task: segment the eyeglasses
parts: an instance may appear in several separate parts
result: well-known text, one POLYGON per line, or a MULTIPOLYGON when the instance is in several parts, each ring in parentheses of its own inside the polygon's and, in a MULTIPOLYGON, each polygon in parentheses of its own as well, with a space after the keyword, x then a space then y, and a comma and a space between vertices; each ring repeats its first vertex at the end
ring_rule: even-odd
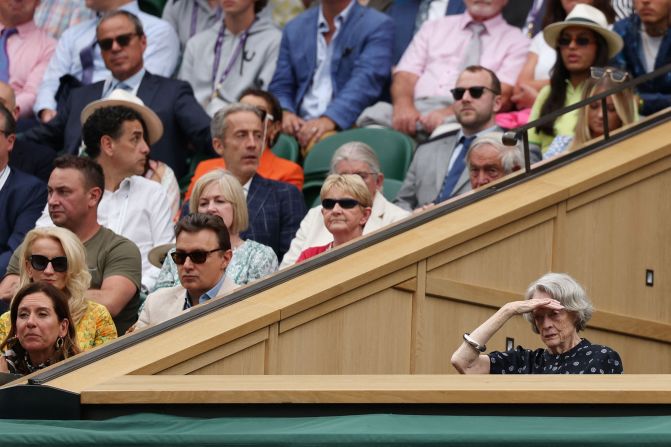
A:
POLYGON ((571 43, 571 42, 575 41, 576 45, 581 47, 585 47, 596 42, 589 37, 585 36, 579 36, 574 38, 567 36, 560 36, 557 41, 557 45, 560 47, 568 47, 571 43))
POLYGON ((497 95, 500 93, 488 87, 482 86, 474 86, 469 88, 457 87, 450 90, 455 100, 458 101, 462 99, 466 91, 468 91, 470 96, 475 99, 480 98, 483 94, 485 90, 490 90, 493 94, 497 95))
POLYGON ((357 200, 353 199, 322 199, 322 207, 325 209, 330 210, 334 208, 337 203, 341 208, 346 209, 351 209, 361 204, 357 200))
POLYGON ((629 78, 629 72, 615 68, 607 67, 591 67, 590 70, 592 78, 598 80, 603 78, 608 75, 613 82, 621 83, 629 78))
POLYGON ((136 33, 128 33, 124 34, 111 38, 101 39, 97 41, 97 42, 100 47, 102 51, 108 51, 112 49, 114 42, 115 42, 121 47, 125 47, 129 45, 131 40, 134 36, 140 36, 136 33))
POLYGON ((193 252, 177 251, 170 254, 175 264, 179 265, 183 265, 186 261, 187 256, 193 264, 203 264, 211 253, 223 250, 221 248, 217 248, 209 251, 199 250, 191 251, 193 252))
POLYGON ((45 256, 41 255, 31 255, 28 259, 32 267, 33 268, 38 271, 44 271, 47 267, 49 263, 51 263, 53 270, 60 273, 66 272, 68 268, 68 264, 67 257, 63 256, 55 257, 50 259, 45 256))

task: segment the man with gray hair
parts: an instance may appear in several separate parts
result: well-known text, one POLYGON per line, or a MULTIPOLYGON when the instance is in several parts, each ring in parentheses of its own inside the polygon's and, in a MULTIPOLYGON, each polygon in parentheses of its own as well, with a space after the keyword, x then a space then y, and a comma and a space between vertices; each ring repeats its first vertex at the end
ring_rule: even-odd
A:
POLYGON ((475 140, 471 145, 467 154, 467 161, 471 188, 475 189, 520 169, 524 162, 520 148, 517 146, 507 146, 502 143, 503 132, 492 132, 483 135, 475 140))
MULTIPOLYGON (((332 158, 330 172, 341 175, 348 174, 354 174, 359 175, 367 186, 373 198, 372 212, 363 230, 364 235, 385 226, 402 219, 410 213, 387 201, 381 192, 384 180, 384 175, 380 170, 380 165, 378 157, 371 147, 361 142, 349 142, 337 149, 332 158)), ((324 245, 332 241, 332 236, 325 227, 320 205, 309 210, 302 222, 299 229, 281 263, 280 269, 293 265, 302 251, 309 247, 324 245)))

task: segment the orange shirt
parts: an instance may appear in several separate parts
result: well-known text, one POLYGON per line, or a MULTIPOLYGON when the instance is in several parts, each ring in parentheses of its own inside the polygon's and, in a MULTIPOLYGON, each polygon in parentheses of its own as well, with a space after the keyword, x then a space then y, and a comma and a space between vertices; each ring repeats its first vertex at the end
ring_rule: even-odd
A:
MULTIPOLYGON (((301 166, 293 162, 277 156, 269 149, 265 149, 259 161, 259 166, 257 173, 265 178, 289 183, 294 185, 300 190, 302 190, 304 179, 304 175, 301 166)), ((196 168, 185 196, 185 201, 190 198, 193 188, 198 179, 207 173, 215 169, 226 168, 223 158, 219 157, 213 159, 205 160, 199 163, 196 168)))

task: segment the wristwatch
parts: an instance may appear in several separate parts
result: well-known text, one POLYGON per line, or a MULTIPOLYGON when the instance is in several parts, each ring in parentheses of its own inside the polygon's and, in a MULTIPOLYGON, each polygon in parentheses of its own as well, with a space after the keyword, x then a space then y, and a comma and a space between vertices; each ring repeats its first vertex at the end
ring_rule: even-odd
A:
POLYGON ((467 344, 468 344, 472 347, 477 351, 483 353, 486 351, 486 345, 481 345, 475 340, 471 337, 469 333, 463 333, 463 338, 467 344))

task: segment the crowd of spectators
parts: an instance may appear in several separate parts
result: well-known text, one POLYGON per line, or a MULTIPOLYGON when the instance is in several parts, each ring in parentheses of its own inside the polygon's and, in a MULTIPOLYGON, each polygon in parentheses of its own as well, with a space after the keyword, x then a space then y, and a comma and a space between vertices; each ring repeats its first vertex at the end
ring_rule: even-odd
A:
MULTIPOLYGON (((670 5, 667 0, 320 0, 165 0, 162 18, 142 11, 143 0, 2 0, 0 8, 0 308, 12 311, 0 317, 0 334, 5 348, 27 354, 0 363, 0 370, 29 372, 132 331, 160 322, 270 274, 521 169, 524 163, 520 147, 503 145, 502 131, 521 125, 662 67, 671 60, 670 5), (398 195, 385 198, 378 149, 355 140, 333 153, 328 177, 322 187, 319 206, 306 210, 300 161, 326 137, 353 127, 380 126, 406 134, 418 145, 398 195), (38 302, 54 316, 44 328, 52 345, 31 348, 20 339, 25 322, 14 313, 31 316, 38 302), (298 159, 286 160, 272 153, 282 136, 300 147, 298 159)), ((671 105, 671 72, 607 97, 605 109, 598 102, 529 130, 532 163, 576 149, 589 141, 671 105)), ((468 339, 456 359, 461 369, 488 368, 489 358, 471 356, 468 339)), ((537 299, 532 306, 516 303, 514 313, 559 305, 537 299)))

